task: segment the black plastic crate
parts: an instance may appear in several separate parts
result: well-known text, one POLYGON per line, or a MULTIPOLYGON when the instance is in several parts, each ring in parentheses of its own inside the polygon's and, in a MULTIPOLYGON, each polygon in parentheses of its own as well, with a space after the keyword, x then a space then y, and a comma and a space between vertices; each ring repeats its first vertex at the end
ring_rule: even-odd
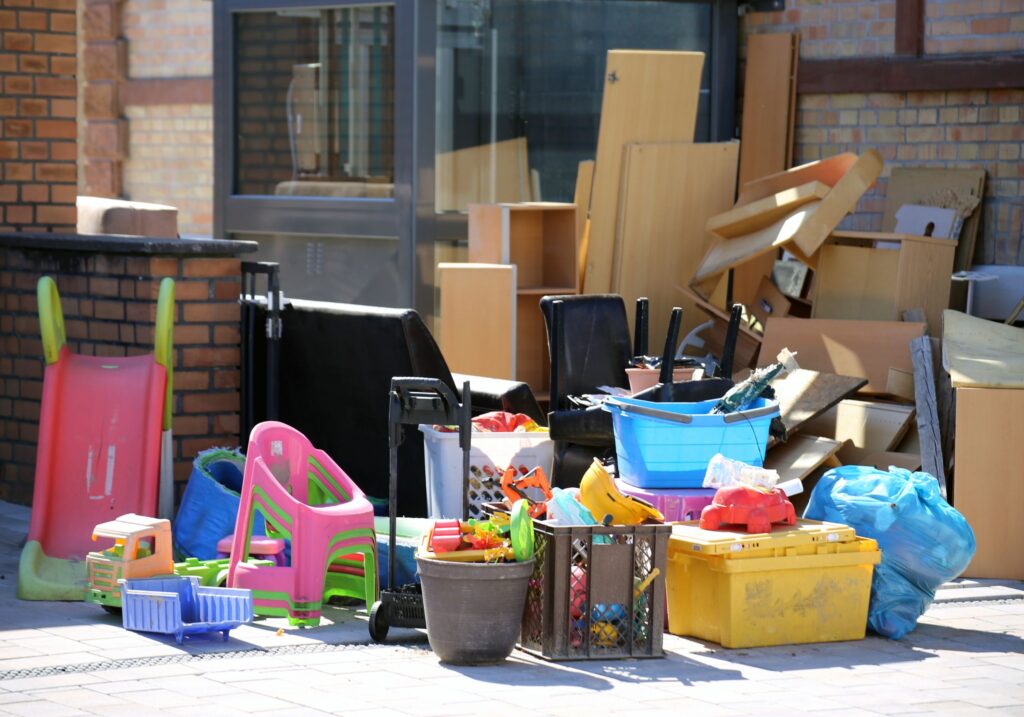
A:
POLYGON ((670 525, 613 526, 606 527, 555 526, 543 521, 535 521, 536 565, 529 584, 520 637, 520 648, 549 660, 571 660, 662 657, 665 610, 665 571, 670 525), (637 594, 636 590, 656 567, 660 573, 637 594))

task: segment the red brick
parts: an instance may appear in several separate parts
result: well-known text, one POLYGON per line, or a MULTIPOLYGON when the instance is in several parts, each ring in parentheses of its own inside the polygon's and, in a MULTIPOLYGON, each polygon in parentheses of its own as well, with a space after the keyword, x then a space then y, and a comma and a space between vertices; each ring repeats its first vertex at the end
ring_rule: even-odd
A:
POLYGON ((210 436, 202 438, 193 438, 183 439, 181 443, 181 448, 185 455, 190 455, 194 456, 200 452, 214 447, 228 445, 237 442, 237 435, 232 437, 222 436, 210 436))
POLYGON ((33 50, 33 34, 25 33, 6 32, 3 38, 3 48, 8 51, 17 52, 29 52, 33 50))
POLYGON ((36 98, 23 98, 18 101, 19 111, 22 116, 27 117, 31 117, 48 116, 49 112, 49 100, 36 98))
POLYGON ((86 162, 85 169, 85 177, 86 193, 93 196, 110 197, 116 197, 120 195, 122 179, 119 167, 115 167, 115 163, 109 160, 91 159, 86 162))
POLYGON ((94 2, 86 7, 82 16, 82 30, 84 39, 88 41, 107 40, 115 40, 120 36, 121 32, 120 24, 121 12, 114 2, 94 2))
POLYGON ((120 113, 117 86, 114 82, 90 82, 84 88, 84 113, 86 118, 93 119, 116 119, 120 113))
POLYGON ((30 206, 18 205, 20 206, 7 206, 5 210, 5 222, 12 224, 29 224, 33 222, 33 208, 30 206))
POLYGON ((24 138, 33 136, 32 120, 14 119, 8 119, 3 121, 3 133, 5 137, 12 138, 24 138))
MULTIPOLYGON (((17 100, 13 98, 8 98, 0 97, 0 116, 12 116, 17 114, 17 100)), ((0 71, 4 71, 2 67, 0 67, 0 71)))
POLYGON ((240 331, 238 327, 234 326, 223 325, 214 327, 214 344, 223 345, 240 345, 240 331))
POLYGON ((185 413, 216 413, 237 412, 239 408, 239 395, 237 391, 231 392, 207 393, 199 393, 185 394, 182 398, 183 409, 185 413))
POLYGON ((40 138, 53 139, 73 139, 77 137, 77 123, 73 120, 41 120, 36 120, 36 136, 40 138))
MULTIPOLYGON (((59 204, 74 204, 78 193, 77 186, 69 185, 53 185, 50 188, 52 202, 59 204)), ((50 145, 55 147, 58 145, 50 145)))
POLYGON ((16 54, 4 54, 0 53, 0 72, 9 72, 11 73, 16 72, 17 64, 16 60, 17 56, 16 54))
POLYGON ((213 384, 215 388, 234 388, 236 389, 240 387, 240 371, 228 369, 229 370, 216 370, 214 374, 214 382, 213 384))
POLYGON ((73 56, 51 56, 50 61, 51 73, 57 75, 77 75, 77 57, 73 56))
MULTIPOLYGON (((13 141, 0 141, 0 160, 9 159, 16 159, 18 156, 18 143, 13 141)), ((4 201, 13 201, 11 200, 1 200, 4 201)))
MULTIPOLYGON (((209 282, 205 281, 191 281, 179 279, 175 283, 175 297, 177 301, 209 301, 210 287, 209 282)), ((149 281, 144 282, 145 286, 141 287, 154 299, 158 297, 160 281, 149 281)))
MULTIPOLYGON (((185 259, 183 269, 183 275, 187 277, 220 277, 229 276, 236 277, 240 275, 240 260, 231 258, 226 259, 214 258, 202 258, 200 259, 185 259)), ((237 298, 237 291, 233 298, 237 298)))
POLYGON ((120 159, 125 155, 127 142, 126 135, 127 123, 119 120, 89 122, 86 127, 84 152, 89 158, 120 159))
POLYGON ((33 142, 23 141, 20 146, 21 159, 28 160, 45 160, 50 159, 50 145, 46 142, 33 142))
POLYGON ((18 12, 18 25, 20 29, 31 30, 47 30, 47 17, 46 13, 25 11, 18 12))
POLYGON ((156 257, 150 260, 150 272, 153 277, 176 277, 179 275, 178 266, 178 260, 173 258, 156 257))
POLYGON ((37 73, 37 74, 49 72, 49 59, 47 55, 25 54, 19 54, 19 71, 29 73, 37 73))
POLYGON ((240 318, 240 308, 238 304, 227 303, 217 304, 199 303, 195 304, 184 304, 182 308, 183 312, 183 320, 187 322, 198 323, 223 322, 238 322, 240 318))
POLYGON ((153 302, 136 302, 126 302, 126 317, 128 321, 143 323, 153 323, 156 319, 156 304, 153 302))
MULTIPOLYGON (((33 90, 33 79, 29 77, 13 76, 8 76, 4 78, 4 91, 8 94, 32 94, 33 90)), ((37 82, 41 82, 47 78, 37 78, 37 82)))
POLYGON ((38 401, 21 400, 13 401, 14 405, 14 417, 24 420, 37 421, 39 416, 40 405, 38 401))
POLYGON ((208 345, 210 342, 210 329, 209 325, 185 324, 177 323, 174 329, 174 346, 195 345, 208 345))
POLYGON ((45 203, 49 201, 49 186, 44 184, 32 184, 21 186, 21 196, 23 201, 37 203, 45 203))
POLYGON ((88 278, 88 287, 89 293, 98 296, 111 296, 115 297, 120 296, 118 280, 113 278, 98 277, 94 276, 88 278))
POLYGON ((59 291, 62 295, 67 294, 86 294, 88 288, 87 277, 83 276, 75 276, 64 274, 57 275, 57 282, 59 291))
POLYGON ((102 341, 115 342, 120 339, 119 324, 113 322, 95 321, 90 321, 88 325, 88 339, 95 341, 102 341))
POLYGON ((202 415, 175 415, 173 418, 173 432, 175 436, 202 436, 210 433, 209 417, 202 415))
POLYGON ((66 182, 72 183, 76 181, 77 175, 77 168, 75 164, 65 164, 52 163, 48 164, 40 164, 36 166, 36 179, 45 181, 66 182))
POLYGON ((90 299, 82 299, 79 304, 79 309, 78 314, 83 317, 90 318, 94 316, 94 302, 90 299))
POLYGON ((38 425, 34 423, 24 423, 19 425, 19 440, 25 442, 32 443, 36 443, 38 438, 38 425))
POLYGON ((54 99, 50 101, 50 111, 49 116, 55 118, 68 118, 75 119, 77 114, 76 100, 66 99, 54 99))
POLYGON ((1007 14, 1006 16, 975 19, 971 21, 971 34, 1001 34, 1009 32, 1010 28, 1010 18, 1007 14))
POLYGON ((237 301, 241 291, 241 281, 219 281, 215 283, 214 294, 215 299, 225 301, 237 301))
MULTIPOLYGON (((119 340, 123 343, 131 344, 135 342, 135 335, 134 326, 129 324, 118 324, 119 332, 119 340)), ((150 347, 146 347, 146 352, 148 353, 150 347)))
POLYGON ((74 55, 77 51, 77 44, 75 35, 40 33, 34 35, 35 51, 57 54, 74 55))
POLYGON ((77 6, 78 0, 35 0, 35 7, 61 11, 67 11, 74 12, 77 6))
POLYGON ((214 348, 205 347, 201 348, 185 348, 182 353, 184 366, 196 367, 238 366, 240 362, 240 350, 236 348, 214 348))
POLYGON ((105 42, 101 43, 88 44, 84 47, 83 56, 85 75, 89 81, 100 80, 118 80, 124 76, 126 64, 124 60, 123 42, 105 42))
POLYGON ((36 218, 37 222, 52 225, 75 225, 77 220, 77 210, 75 206, 55 205, 45 205, 37 207, 36 218))
MULTIPOLYGON (((0 184, 0 203, 9 203, 17 200, 18 193, 18 189, 17 185, 9 184, 0 184)), ((17 146, 15 143, 6 143, 0 142, 0 159, 6 158, 3 155, 3 148, 5 144, 15 145, 15 151, 17 146)), ((10 273, 6 273, 0 274, 0 286, 4 286, 3 279, 10 277, 10 273)))
POLYGON ((187 391, 190 390, 204 390, 210 387, 209 375, 209 371, 203 370, 176 370, 173 377, 175 390, 187 391))
POLYGON ((71 13, 50 13, 50 30, 54 32, 66 32, 71 33, 76 32, 77 27, 76 16, 71 13))
POLYGON ((114 357, 123 357, 127 355, 127 351, 126 347, 107 344, 101 344, 96 346, 95 355, 99 356, 114 357))
POLYGON ((50 142, 50 151, 51 159, 56 160, 61 160, 74 161, 77 157, 77 142, 74 141, 70 142, 50 142))
POLYGON ((12 10, 0 10, 0 30, 12 29, 16 27, 16 13, 12 10))
POLYGON ((104 319, 121 320, 125 320, 125 303, 117 301, 96 300, 95 303, 95 314, 96 318, 104 319))
POLYGON ((43 96, 74 97, 77 95, 77 81, 73 78, 63 78, 41 77, 36 79, 36 94, 43 96))
POLYGON ((214 416, 214 432, 219 434, 238 435, 240 428, 240 420, 238 414, 232 414, 226 415, 222 414, 214 416))

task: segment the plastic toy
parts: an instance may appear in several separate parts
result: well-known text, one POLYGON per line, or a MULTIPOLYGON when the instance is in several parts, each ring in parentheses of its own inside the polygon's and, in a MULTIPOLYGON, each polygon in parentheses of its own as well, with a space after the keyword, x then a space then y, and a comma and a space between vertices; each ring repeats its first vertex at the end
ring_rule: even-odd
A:
POLYGON ((270 421, 256 425, 250 436, 229 566, 228 586, 252 589, 255 614, 287 617, 291 625, 310 626, 319 625, 322 602, 335 595, 364 599, 368 606, 375 602, 378 586, 376 540, 373 525, 373 508, 355 482, 324 452, 315 448, 302 433, 282 423, 270 421), (265 518, 269 537, 291 539, 291 566, 256 566, 246 562, 251 552, 252 524, 257 511, 265 518))
POLYGON ((122 603, 119 581, 123 580, 173 574, 174 569, 171 526, 170 521, 131 514, 125 514, 115 520, 98 524, 92 531, 92 540, 96 542, 100 538, 114 539, 114 547, 105 550, 90 552, 86 558, 86 571, 88 583, 85 600, 109 608, 120 608, 122 603))
MULTIPOLYGON (((250 544, 250 555, 270 561, 278 566, 286 566, 287 562, 285 550, 285 541, 281 539, 271 538, 259 535, 253 535, 250 544)), ((231 546, 233 541, 233 534, 223 537, 217 544, 218 558, 226 559, 230 557, 231 546)))
POLYGON ((123 600, 122 623, 124 628, 133 631, 173 634, 179 646, 187 634, 221 632, 226 642, 231 629, 253 619, 253 597, 249 590, 208 587, 201 587, 197 577, 173 576, 154 578, 119 580, 123 600))
POLYGON ((42 276, 37 285, 38 310, 45 361, 32 511, 28 537, 20 558, 17 596, 29 600, 83 600, 86 581, 85 562, 93 527, 114 515, 127 512, 156 515, 160 490, 161 432, 171 428, 172 348, 175 285, 171 279, 161 281, 157 310, 154 353, 142 356, 118 357, 77 355, 67 347, 59 294, 52 278, 42 276))
POLYGON ((434 553, 444 553, 457 550, 462 542, 462 529, 459 520, 448 520, 446 521, 436 521, 431 530, 430 546, 434 553))
POLYGON ((527 500, 519 500, 512 504, 510 528, 510 538, 516 561, 525 562, 533 558, 535 547, 533 520, 530 514, 530 507, 527 500))
POLYGON ((545 516, 547 507, 546 502, 551 499, 552 495, 550 484, 542 468, 538 466, 528 472, 520 478, 516 468, 512 466, 505 470, 501 479, 502 490, 510 504, 514 504, 518 500, 527 500, 529 507, 530 518, 541 518, 545 516), (534 490, 532 495, 527 491, 534 490))
POLYGON ((745 486, 727 486, 717 491, 711 505, 705 507, 702 511, 699 525, 702 530, 718 530, 722 524, 744 524, 748 533, 770 533, 773 523, 797 524, 797 517, 792 504, 781 489, 775 488, 770 491, 765 491, 745 486))
POLYGON ((595 459, 582 478, 580 485, 580 501, 601 524, 634 525, 649 522, 663 523, 664 519, 661 513, 647 502, 621 493, 605 467, 599 460, 595 459))

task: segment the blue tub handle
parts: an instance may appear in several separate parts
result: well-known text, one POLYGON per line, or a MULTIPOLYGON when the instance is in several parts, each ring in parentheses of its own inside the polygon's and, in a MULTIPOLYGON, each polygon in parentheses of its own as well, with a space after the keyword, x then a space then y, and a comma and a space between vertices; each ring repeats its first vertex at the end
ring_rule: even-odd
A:
MULTIPOLYGON (((681 414, 648 407, 622 403, 612 398, 605 400, 604 406, 611 404, 614 408, 623 411, 684 424, 692 423, 692 416, 687 414, 681 414)), ((728 424, 740 421, 745 421, 776 414, 780 411, 777 403, 759 408, 726 414, 722 414, 723 422, 728 424)))

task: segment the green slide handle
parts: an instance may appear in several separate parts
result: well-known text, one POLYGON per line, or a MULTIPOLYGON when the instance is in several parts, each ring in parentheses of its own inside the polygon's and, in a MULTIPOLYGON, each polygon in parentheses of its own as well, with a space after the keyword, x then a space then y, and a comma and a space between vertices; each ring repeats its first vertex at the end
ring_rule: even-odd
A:
POLYGON ((170 429, 172 424, 173 410, 173 338, 175 303, 175 285, 173 279, 166 277, 161 281, 158 298, 154 344, 154 356, 156 362, 166 368, 167 377, 163 425, 164 430, 170 429))
POLYGON ((61 350, 66 343, 66 335, 60 297, 55 281, 51 277, 42 276, 37 283, 37 301, 41 336, 46 364, 53 364, 57 362, 61 350))

